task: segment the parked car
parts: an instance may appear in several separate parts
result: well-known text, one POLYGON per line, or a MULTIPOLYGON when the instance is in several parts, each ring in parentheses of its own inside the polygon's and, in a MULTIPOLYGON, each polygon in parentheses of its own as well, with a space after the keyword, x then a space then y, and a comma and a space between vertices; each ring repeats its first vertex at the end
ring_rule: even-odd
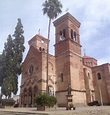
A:
POLYGON ((96 106, 100 106, 100 103, 98 101, 94 101, 87 104, 90 106, 94 106, 95 105, 96 106))

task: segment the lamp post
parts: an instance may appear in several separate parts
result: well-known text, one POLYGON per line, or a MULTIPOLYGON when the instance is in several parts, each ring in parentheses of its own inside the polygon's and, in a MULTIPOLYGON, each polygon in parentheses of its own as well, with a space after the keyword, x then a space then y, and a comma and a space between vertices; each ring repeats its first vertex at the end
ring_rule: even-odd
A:
POLYGON ((53 90, 54 98, 56 94, 55 95, 56 90, 55 81, 55 76, 57 75, 52 75, 51 78, 53 81, 53 90))

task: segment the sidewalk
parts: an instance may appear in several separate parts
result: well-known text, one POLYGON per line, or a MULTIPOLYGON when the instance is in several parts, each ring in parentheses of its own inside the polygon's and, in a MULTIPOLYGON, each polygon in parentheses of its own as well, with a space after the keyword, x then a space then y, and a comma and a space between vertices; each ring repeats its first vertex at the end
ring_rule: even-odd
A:
POLYGON ((35 115, 33 114, 40 115, 110 115, 110 106, 102 106, 104 107, 100 106, 94 106, 92 107, 79 107, 75 109, 77 110, 67 110, 64 108, 58 108, 54 110, 42 111, 37 111, 36 108, 10 108, 0 109, 1 112, 11 112, 12 114, 13 115, 17 113, 21 113, 23 114, 25 113, 26 115, 28 114, 35 115))

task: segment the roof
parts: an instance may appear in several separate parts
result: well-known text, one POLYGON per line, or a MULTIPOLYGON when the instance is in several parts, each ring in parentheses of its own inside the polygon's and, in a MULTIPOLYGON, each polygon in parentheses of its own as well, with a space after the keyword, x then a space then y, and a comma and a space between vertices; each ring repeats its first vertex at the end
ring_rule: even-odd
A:
POLYGON ((83 58, 93 58, 91 57, 84 55, 83 58))
POLYGON ((50 41, 49 40, 42 36, 38 34, 35 35, 35 36, 28 41, 29 46, 31 43, 31 42, 35 41, 34 42, 37 40, 42 40, 46 42, 46 43, 50 41))
POLYGON ((88 56, 85 55, 81 58, 88 59, 93 59, 97 61, 95 58, 88 56))
POLYGON ((71 22, 76 23, 74 24, 78 27, 80 27, 80 25, 81 23, 74 17, 69 13, 68 12, 53 22, 54 24, 54 26, 56 26, 60 24, 62 22, 66 20, 70 20, 71 22))

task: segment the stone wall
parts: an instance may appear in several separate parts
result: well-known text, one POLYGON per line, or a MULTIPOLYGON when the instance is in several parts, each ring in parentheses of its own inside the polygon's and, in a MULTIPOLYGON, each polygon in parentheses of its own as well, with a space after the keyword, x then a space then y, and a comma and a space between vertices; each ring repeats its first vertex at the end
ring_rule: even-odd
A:
POLYGON ((96 101, 97 99, 100 103, 105 104, 110 104, 110 98, 109 100, 110 95, 109 91, 110 91, 109 87, 110 79, 109 78, 110 76, 109 71, 110 73, 109 68, 109 64, 104 64, 93 68, 92 70, 93 74, 93 80, 95 93, 96 101), (100 75, 98 78, 98 74, 100 74, 100 75))

